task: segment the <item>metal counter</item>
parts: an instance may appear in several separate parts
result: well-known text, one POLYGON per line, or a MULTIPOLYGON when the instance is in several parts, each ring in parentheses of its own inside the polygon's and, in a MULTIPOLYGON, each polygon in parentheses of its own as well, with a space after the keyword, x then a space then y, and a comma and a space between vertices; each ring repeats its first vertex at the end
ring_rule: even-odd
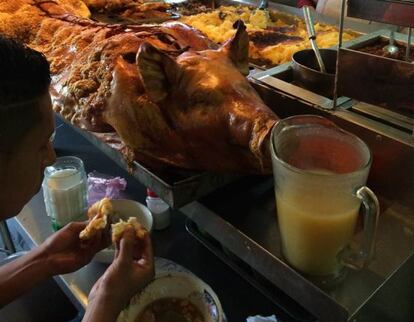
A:
MULTIPOLYGON (((411 280, 407 267, 412 267, 414 258, 414 200, 412 196, 414 189, 414 152, 413 137, 408 133, 398 131, 390 125, 342 110, 332 112, 317 105, 290 95, 281 89, 265 87, 259 84, 254 84, 264 100, 281 118, 299 114, 315 114, 325 116, 344 129, 356 134, 367 143, 373 153, 373 164, 367 184, 375 191, 380 200, 381 208, 376 247, 376 257, 369 267, 361 271, 350 271, 342 284, 328 290, 320 287, 294 270, 286 263, 281 255, 279 230, 277 222, 272 176, 244 178, 180 209, 206 234, 205 242, 208 246, 211 240, 218 245, 215 252, 226 254, 232 261, 237 263, 259 289, 264 285, 281 290, 319 318, 320 322, 365 321, 376 321, 359 318, 377 294, 387 294, 385 300, 389 301, 389 306, 369 306, 382 310, 389 310, 383 314, 391 313, 392 308, 403 307, 399 312, 397 321, 412 321, 414 314, 414 292, 408 290, 409 286, 395 290, 395 285, 403 285, 411 280), (393 288, 394 296, 383 290, 393 288)), ((272 291, 267 291, 269 298, 274 298, 272 291)))

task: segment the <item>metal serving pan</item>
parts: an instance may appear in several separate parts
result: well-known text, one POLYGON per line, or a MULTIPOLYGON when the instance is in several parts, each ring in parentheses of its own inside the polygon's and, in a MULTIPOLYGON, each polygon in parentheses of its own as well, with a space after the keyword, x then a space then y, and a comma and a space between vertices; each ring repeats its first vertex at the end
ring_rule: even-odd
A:
MULTIPOLYGON (((238 176, 234 174, 219 174, 203 171, 192 171, 173 168, 162 170, 152 170, 136 161, 130 164, 125 160, 122 154, 119 150, 102 140, 100 134, 83 130, 68 122, 58 115, 63 121, 72 127, 79 133, 114 161, 121 167, 129 171, 131 175, 144 185, 152 190, 161 198, 173 208, 178 208, 201 197, 230 182, 236 179, 238 176)), ((112 137, 113 141, 120 141, 119 137, 113 132, 112 137)))
MULTIPOLYGON (((357 100, 377 106, 377 116, 382 115, 383 119, 412 130, 414 127, 414 99, 411 94, 414 89, 414 66, 412 62, 414 58, 412 54, 409 57, 409 61, 405 61, 405 53, 407 41, 407 35, 396 33, 396 43, 400 49, 400 55, 397 59, 384 57, 378 55, 378 50, 382 51, 382 47, 388 43, 389 39, 389 31, 384 30, 380 33, 362 42, 358 42, 347 48, 340 48, 338 58, 338 89, 344 94, 357 100), (361 50, 371 46, 371 53, 361 50), (408 127, 402 124, 408 120, 408 127), (354 66, 359 66, 356 68, 351 68, 354 66)), ((355 103, 355 109, 363 111, 363 108, 359 107, 355 103)), ((413 46, 411 46, 411 52, 413 52, 413 46)), ((369 114, 367 110, 365 113, 369 114)))
MULTIPOLYGON (((392 135, 395 139, 411 144, 411 139, 407 137, 405 133, 413 133, 414 125, 414 121, 413 116, 393 108, 387 108, 376 105, 372 105, 375 101, 375 97, 370 96, 367 91, 367 98, 371 97, 371 101, 361 102, 346 96, 337 97, 336 108, 334 111, 334 102, 332 96, 321 95, 312 91, 299 86, 294 77, 292 67, 292 63, 286 63, 273 68, 262 71, 257 71, 250 76, 252 82, 257 83, 305 102, 313 106, 317 110, 330 111, 335 114, 340 114, 344 117, 350 119, 358 118, 359 120, 363 119, 360 115, 379 122, 385 125, 392 125, 389 127, 380 125, 378 131, 387 135, 392 135), (397 131, 390 128, 394 127, 397 131)), ((380 39, 387 39, 390 30, 382 29, 359 37, 343 44, 343 49, 358 49, 374 43, 380 39)), ((396 41, 402 45, 406 40, 407 36, 396 32, 396 41)), ((348 88, 352 89, 352 84, 356 84, 359 80, 354 77, 352 82, 348 82, 348 88)), ((352 75, 358 74, 360 70, 352 71, 352 75)), ((371 121, 362 121, 369 126, 371 121)), ((385 60, 390 60, 385 58, 379 58, 385 60)), ((361 86, 365 89, 365 84, 361 86)))
POLYGON ((325 65, 326 72, 321 72, 318 67, 315 52, 311 49, 297 51, 292 57, 292 62, 293 78, 298 84, 323 96, 331 97, 334 92, 335 71, 336 63, 337 51, 330 49, 319 49, 320 53, 325 65))

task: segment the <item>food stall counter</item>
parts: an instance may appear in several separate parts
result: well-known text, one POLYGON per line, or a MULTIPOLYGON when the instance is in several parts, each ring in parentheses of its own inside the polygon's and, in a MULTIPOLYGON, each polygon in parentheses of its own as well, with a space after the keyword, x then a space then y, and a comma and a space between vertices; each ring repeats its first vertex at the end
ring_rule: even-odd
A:
MULTIPOLYGON (((172 210, 171 224, 167 229, 152 232, 152 237, 155 256, 168 259, 175 262, 189 270, 211 286, 219 297, 228 321, 245 321, 249 315, 275 315, 285 321, 296 321, 290 316, 255 289, 233 271, 224 263, 189 234, 186 230, 185 223, 186 217, 178 211, 172 210)), ((87 173, 93 170, 111 175, 124 177, 127 181, 126 197, 145 204, 146 188, 113 162, 72 128, 57 118, 55 148, 58 156, 75 155, 79 157, 84 161, 87 173)), ((53 233, 51 222, 46 213, 42 191, 40 191, 24 208, 18 216, 7 221, 12 234, 13 241, 17 249, 32 249, 41 243, 53 233)), ((97 261, 92 262, 76 272, 55 277, 58 284, 80 312, 84 311, 87 304, 87 297, 90 290, 96 281, 103 273, 108 265, 97 261)))

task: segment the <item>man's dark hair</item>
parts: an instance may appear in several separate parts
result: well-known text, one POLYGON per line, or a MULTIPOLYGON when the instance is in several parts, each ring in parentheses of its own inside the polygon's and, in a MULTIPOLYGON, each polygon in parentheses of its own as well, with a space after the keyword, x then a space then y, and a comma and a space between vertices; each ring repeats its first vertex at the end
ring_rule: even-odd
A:
POLYGON ((50 84, 50 72, 49 65, 44 55, 32 49, 13 40, 0 36, 0 155, 11 153, 24 137, 37 125, 42 121, 41 116, 40 107, 38 99, 47 92, 50 84))

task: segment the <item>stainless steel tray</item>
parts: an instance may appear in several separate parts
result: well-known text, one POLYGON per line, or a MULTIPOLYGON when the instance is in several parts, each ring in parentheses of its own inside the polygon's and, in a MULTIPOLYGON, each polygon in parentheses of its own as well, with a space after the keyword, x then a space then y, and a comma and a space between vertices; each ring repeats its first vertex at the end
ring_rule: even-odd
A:
MULTIPOLYGON (((357 42, 346 48, 340 48, 338 56, 338 90, 348 96, 360 101, 372 104, 377 107, 377 116, 383 116, 384 120, 392 122, 407 129, 412 131, 414 122, 414 100, 410 94, 414 88, 414 65, 402 59, 400 60, 383 57, 361 51, 362 48, 373 45, 377 46, 382 42, 387 45, 389 37, 389 31, 385 30, 381 30, 366 40, 357 42), (351 72, 352 66, 359 66, 351 72)), ((396 33, 396 42, 400 48, 400 52, 404 58, 405 49, 407 42, 407 35, 396 33)), ((361 112, 368 114, 372 109, 366 111, 355 103, 353 107, 361 112)), ((411 54, 409 59, 413 59, 411 54)))
MULTIPOLYGON (((286 92, 304 100, 309 103, 324 109, 333 109, 333 99, 319 95, 294 84, 294 79, 291 78, 292 62, 289 62, 272 68, 254 73, 251 77, 254 81, 257 81, 286 92)), ((366 34, 356 38, 343 44, 343 48, 354 48, 368 43, 376 39, 386 32, 385 30, 379 30, 372 33, 366 34)), ((342 105, 350 101, 350 99, 345 97, 340 97, 337 103, 338 106, 342 105)))
MULTIPOLYGON (((295 84, 292 75, 291 62, 263 71, 257 70, 249 76, 251 81, 258 86, 259 90, 263 87, 276 92, 283 96, 291 97, 314 108, 313 113, 323 113, 327 112, 343 119, 346 119, 372 129, 383 135, 390 136, 396 140, 411 145, 414 143, 413 138, 414 122, 413 118, 396 110, 387 109, 379 106, 362 102, 343 96, 337 98, 335 110, 333 98, 323 96, 302 88, 295 84)), ((386 38, 389 34, 388 30, 381 29, 344 43, 343 47, 356 49, 372 43, 381 38, 386 38)), ((403 43, 407 36, 397 33, 396 32, 396 41, 403 43)), ((269 106, 273 102, 269 99, 269 106)))
POLYGON ((117 150, 101 140, 98 136, 90 132, 81 129, 68 122, 58 115, 64 122, 71 126, 79 133, 99 149, 120 166, 130 172, 132 176, 144 185, 152 190, 161 198, 173 208, 178 208, 201 197, 226 184, 236 179, 238 176, 234 174, 218 174, 204 171, 193 171, 174 168, 168 168, 161 171, 152 170, 145 166, 135 161, 131 164, 127 163, 120 151, 117 150))
MULTIPOLYGON (((352 321, 360 312, 368 301, 385 286, 389 287, 389 279, 404 266, 405 260, 414 253, 413 218, 411 209, 400 209, 395 204, 382 212, 377 243, 377 254, 375 260, 368 268, 361 271, 349 271, 342 283, 332 289, 324 290, 288 266, 281 255, 279 230, 277 222, 272 177, 258 182, 247 181, 229 185, 207 197, 186 206, 181 210, 205 232, 221 244, 226 253, 245 263, 259 276, 263 277, 273 285, 275 289, 280 289, 315 316, 322 322, 337 322, 352 321)), ((408 315, 407 310, 412 314, 414 309, 409 303, 414 295, 413 291, 409 292, 407 286, 399 291, 411 294, 406 298, 388 298, 389 306, 399 310, 399 315, 408 315)), ((403 278, 407 281, 411 275, 406 272, 403 278)))

